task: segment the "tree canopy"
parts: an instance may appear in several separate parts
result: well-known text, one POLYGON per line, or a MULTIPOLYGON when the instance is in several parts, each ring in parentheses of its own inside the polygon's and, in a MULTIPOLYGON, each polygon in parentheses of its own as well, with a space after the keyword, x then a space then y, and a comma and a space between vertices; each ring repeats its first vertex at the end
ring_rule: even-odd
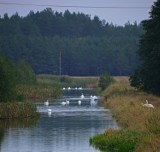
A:
POLYGON ((143 33, 142 27, 135 22, 134 24, 127 23, 123 26, 118 26, 110 24, 103 20, 100 20, 96 15, 93 19, 88 15, 81 13, 70 13, 68 10, 63 13, 55 12, 52 9, 48 8, 40 12, 35 13, 31 11, 27 16, 21 17, 16 13, 10 17, 6 14, 0 20, 0 53, 10 59, 15 63, 20 60, 26 60, 33 68, 36 73, 59 74, 59 56, 61 51, 62 57, 62 74, 67 75, 99 75, 105 72, 109 73, 111 75, 130 75, 140 62, 136 54, 138 47, 139 36, 143 33))
POLYGON ((157 0, 152 7, 150 14, 150 19, 146 20, 143 21, 142 24, 145 32, 144 33, 140 40, 140 45, 138 51, 138 53, 140 57, 141 62, 140 66, 136 69, 134 73, 131 77, 130 79, 131 81, 131 85, 135 86, 136 87, 145 91, 150 92, 154 94, 160 95, 160 66, 159 68, 160 64, 160 0, 157 0))
POLYGON ((36 81, 36 76, 33 70, 29 64, 25 61, 24 60, 19 62, 17 66, 15 65, 8 59, 6 57, 0 56, 0 102, 5 102, 16 101, 16 100, 21 98, 21 95, 19 95, 16 88, 17 86, 17 84, 34 84, 36 81))
POLYGON ((9 60, 4 57, 0 56, 0 102, 4 102, 14 100, 16 96, 16 90, 15 92, 16 82, 16 71, 14 66, 9 60))

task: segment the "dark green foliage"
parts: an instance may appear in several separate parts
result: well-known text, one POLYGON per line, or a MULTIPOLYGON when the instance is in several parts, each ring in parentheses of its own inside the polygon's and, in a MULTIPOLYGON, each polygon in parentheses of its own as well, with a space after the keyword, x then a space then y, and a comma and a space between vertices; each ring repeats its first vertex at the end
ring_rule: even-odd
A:
POLYGON ((100 75, 106 71, 112 75, 130 75, 137 66, 138 64, 138 59, 136 55, 137 46, 139 38, 143 31, 140 25, 127 23, 123 26, 116 26, 103 22, 96 16, 92 19, 87 15, 80 13, 71 13, 68 11, 61 13, 55 12, 48 8, 41 12, 36 12, 38 13, 31 12, 25 17, 19 17, 17 13, 9 18, 7 14, 2 18, 0 18, 0 53, 6 56, 16 63, 18 61, 22 59, 26 60, 32 67, 36 73, 59 74, 59 60, 60 50, 62 53, 62 75, 75 75, 80 76, 100 75))
POLYGON ((7 59, 1 56, 0 57, 0 102, 2 102, 13 101, 16 97, 17 93, 16 95, 16 88, 15 90, 16 84, 16 70, 12 63, 7 59))
POLYGON ((113 78, 111 77, 106 73, 105 73, 101 75, 99 80, 98 87, 100 87, 102 91, 106 89, 113 81, 113 78))
POLYGON ((91 138, 90 139, 90 144, 102 151, 105 152, 112 152, 116 151, 121 152, 130 152, 134 151, 134 150, 138 144, 143 134, 138 131, 134 130, 130 130, 124 131, 126 130, 121 130, 119 131, 111 131, 113 132, 106 135, 104 134, 97 135, 91 138))
POLYGON ((18 81, 17 79, 18 83, 23 84, 32 84, 36 83, 36 76, 32 68, 26 61, 23 60, 19 62, 17 68, 17 75, 18 81))
POLYGON ((150 92, 154 94, 160 95, 160 80, 159 75, 160 77, 160 43, 160 0, 157 0, 152 7, 150 14, 150 19, 148 20, 143 21, 142 24, 145 31, 144 35, 141 38, 140 42, 140 46, 138 52, 139 55, 141 60, 141 65, 136 69, 135 73, 131 76, 130 81, 131 79, 131 85, 148 92, 150 92))
POLYGON ((27 62, 23 61, 19 62, 18 67, 14 66, 9 60, 4 57, 0 56, 0 92, 0 102, 18 101, 23 101, 24 99, 24 98, 21 93, 17 90, 17 84, 35 84, 36 80, 36 76, 31 67, 27 62))

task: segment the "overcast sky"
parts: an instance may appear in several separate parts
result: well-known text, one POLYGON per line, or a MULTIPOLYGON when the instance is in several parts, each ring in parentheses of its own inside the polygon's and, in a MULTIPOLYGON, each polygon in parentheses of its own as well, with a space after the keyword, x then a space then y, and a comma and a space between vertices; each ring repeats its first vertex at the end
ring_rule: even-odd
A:
POLYGON ((138 23, 145 19, 148 19, 151 6, 153 5, 154 0, 0 0, 0 14, 2 18, 4 14, 4 13, 8 13, 9 16, 14 15, 17 11, 20 16, 26 16, 31 10, 35 12, 44 10, 46 8, 52 8, 52 10, 60 12, 63 12, 68 9, 71 12, 82 12, 85 14, 91 15, 91 17, 98 16, 102 21, 103 19, 107 22, 111 23, 111 22, 115 25, 123 25, 129 21, 131 22, 129 23, 133 23, 136 21, 138 23), (74 7, 76 6, 81 6, 79 7, 74 7))

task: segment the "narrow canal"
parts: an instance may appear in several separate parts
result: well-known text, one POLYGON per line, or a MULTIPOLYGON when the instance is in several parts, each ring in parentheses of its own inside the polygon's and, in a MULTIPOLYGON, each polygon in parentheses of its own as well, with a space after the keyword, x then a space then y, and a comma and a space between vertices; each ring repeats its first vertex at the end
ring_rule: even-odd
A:
POLYGON ((99 152, 89 145, 89 138, 94 135, 100 133, 104 132, 108 128, 117 128, 117 125, 114 119, 113 119, 109 110, 105 109, 99 104, 99 100, 97 99, 91 104, 90 96, 95 94, 93 90, 89 90, 68 90, 64 91, 64 94, 62 98, 57 100, 49 100, 49 106, 52 110, 52 113, 48 113, 48 106, 45 106, 43 102, 37 103, 38 110, 41 114, 40 119, 36 123, 34 122, 26 125, 27 122, 21 122, 21 126, 17 121, 13 126, 10 121, 10 123, 5 123, 7 124, 4 136, 1 142, 0 147, 0 152, 99 152), (84 100, 81 99, 81 104, 77 104, 82 92, 84 96, 84 100), (61 103, 67 100, 69 100, 69 104, 65 105, 61 103))

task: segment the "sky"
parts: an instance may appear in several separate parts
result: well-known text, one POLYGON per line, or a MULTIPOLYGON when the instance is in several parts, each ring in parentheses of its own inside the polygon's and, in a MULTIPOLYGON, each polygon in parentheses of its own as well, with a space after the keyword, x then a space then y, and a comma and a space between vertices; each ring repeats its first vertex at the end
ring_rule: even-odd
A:
POLYGON ((33 0, 0 0, 0 15, 2 18, 5 13, 6 13, 10 16, 18 12, 19 16, 26 16, 30 11, 34 11, 35 12, 44 10, 46 8, 52 8, 53 11, 64 12, 65 10, 69 10, 70 12, 83 13, 89 15, 90 15, 92 19, 94 16, 99 16, 100 20, 104 20, 109 23, 113 23, 115 25, 122 25, 122 26, 129 21, 132 25, 135 21, 139 24, 142 20, 149 19, 149 13, 153 4, 155 0, 33 0))

